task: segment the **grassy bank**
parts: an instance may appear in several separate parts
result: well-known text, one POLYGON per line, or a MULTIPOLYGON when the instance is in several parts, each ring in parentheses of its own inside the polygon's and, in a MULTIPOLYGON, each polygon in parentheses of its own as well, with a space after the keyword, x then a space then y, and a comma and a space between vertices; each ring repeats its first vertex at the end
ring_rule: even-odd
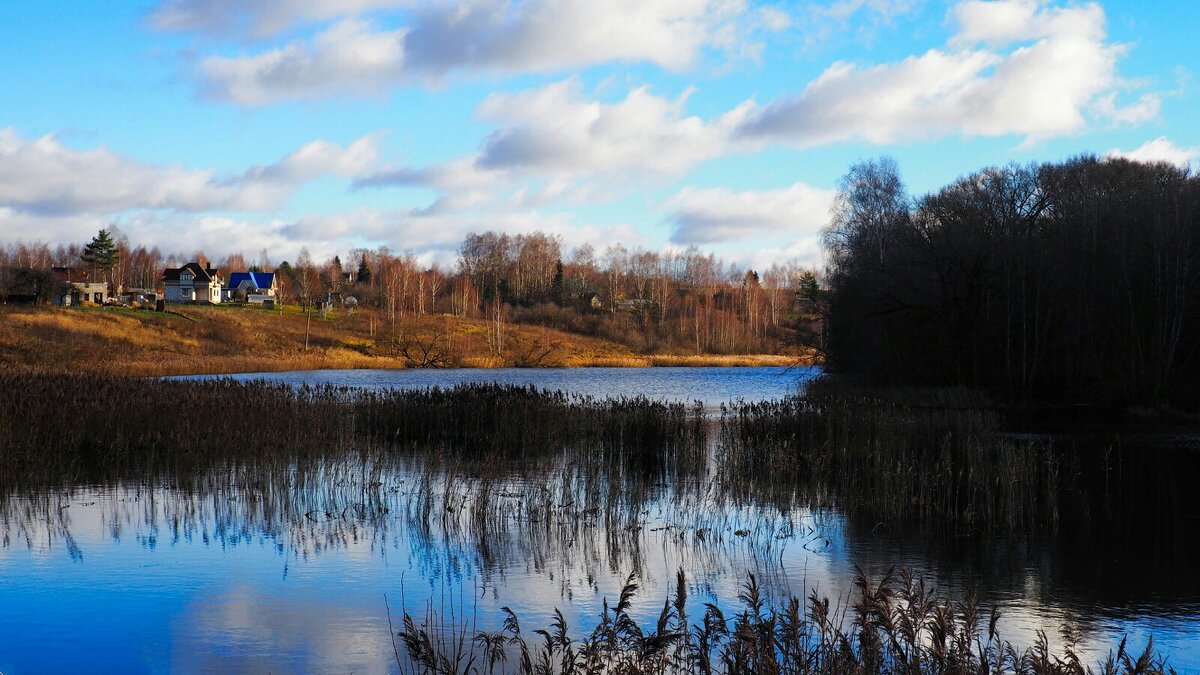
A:
POLYGON ((440 367, 745 366, 790 365, 812 361, 802 355, 668 355, 639 353, 615 342, 535 326, 506 324, 498 353, 489 340, 489 326, 485 321, 447 316, 406 316, 393 326, 389 317, 373 311, 338 312, 326 318, 305 316, 295 306, 276 311, 237 306, 175 307, 168 313, 110 308, 53 308, 0 306, 0 367, 12 370, 77 372, 136 375, 172 375, 322 369, 440 367))

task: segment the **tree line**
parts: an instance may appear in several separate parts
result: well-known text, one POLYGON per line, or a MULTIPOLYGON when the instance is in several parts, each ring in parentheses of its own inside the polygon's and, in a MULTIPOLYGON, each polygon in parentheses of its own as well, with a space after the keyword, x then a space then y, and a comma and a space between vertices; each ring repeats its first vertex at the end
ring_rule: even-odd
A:
POLYGON ((410 252, 394 252, 386 247, 350 250, 344 261, 340 255, 318 262, 304 249, 296 260, 273 263, 265 250, 252 260, 240 253, 213 260, 200 251, 188 257, 133 245, 117 228, 109 228, 86 245, 11 244, 0 251, 0 295, 33 294, 48 303, 54 294, 36 289, 57 283, 50 271, 53 267, 73 267, 97 280, 110 280, 113 289, 157 288, 163 269, 194 261, 215 266, 226 275, 237 270, 276 272, 278 291, 284 300, 312 308, 331 297, 379 312, 382 329, 401 334, 409 318, 440 314, 488 321, 499 342, 506 322, 533 324, 615 340, 637 350, 695 353, 773 353, 795 346, 797 332, 816 333, 821 292, 816 271, 796 263, 776 264, 759 272, 727 263, 694 247, 681 251, 656 251, 613 244, 600 252, 588 244, 565 252, 559 238, 542 232, 512 235, 488 231, 468 235, 460 246, 454 266, 424 264, 410 252))
POLYGON ((1197 408, 1197 347, 1200 343, 1200 178, 1175 165, 1083 156, 1061 162, 983 169, 922 197, 910 198, 894 162, 887 158, 855 164, 845 176, 824 239, 827 256, 829 366, 877 384, 954 385, 989 389, 1015 399, 1110 406, 1149 404, 1197 408))

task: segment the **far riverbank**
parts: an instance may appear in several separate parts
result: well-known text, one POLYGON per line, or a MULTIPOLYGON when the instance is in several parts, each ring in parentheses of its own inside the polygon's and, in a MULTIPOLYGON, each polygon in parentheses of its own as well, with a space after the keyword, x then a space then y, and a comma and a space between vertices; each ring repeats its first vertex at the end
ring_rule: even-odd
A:
POLYGON ((785 354, 644 354, 618 342, 536 326, 503 324, 499 349, 495 347, 494 325, 481 320, 441 315, 405 316, 394 326, 376 313, 366 310, 323 317, 303 315, 295 306, 273 311, 231 306, 179 306, 166 313, 118 308, 0 307, 0 366, 22 370, 146 376, 198 375, 340 369, 477 368, 704 367, 779 367, 816 364, 814 356, 797 351, 785 354))

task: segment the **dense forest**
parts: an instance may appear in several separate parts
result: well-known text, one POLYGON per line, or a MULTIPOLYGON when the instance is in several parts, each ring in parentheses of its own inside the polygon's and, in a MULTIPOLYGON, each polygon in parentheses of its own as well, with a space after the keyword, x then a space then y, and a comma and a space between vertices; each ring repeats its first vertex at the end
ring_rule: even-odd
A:
POLYGON ((212 261, 202 251, 185 256, 133 245, 116 229, 103 235, 112 240, 113 254, 96 257, 85 245, 12 244, 0 250, 0 296, 48 304, 61 280, 52 273, 54 267, 72 267, 117 289, 155 289, 164 269, 192 261, 214 265, 226 275, 236 271, 275 271, 283 300, 312 308, 331 297, 343 302, 350 297, 358 308, 374 308, 382 318, 382 329, 402 334, 408 316, 445 315, 488 320, 497 353, 502 351, 505 323, 533 324, 613 340, 645 353, 718 354, 783 353, 820 336, 821 294, 816 271, 796 264, 774 265, 760 272, 730 265, 697 249, 661 252, 610 245, 600 253, 587 244, 564 254, 559 238, 540 232, 512 235, 490 232, 466 236, 453 269, 423 264, 411 253, 395 253, 385 248, 351 250, 344 262, 340 256, 318 263, 305 251, 295 260, 272 264, 267 250, 251 260, 239 254, 212 261))
POLYGON ((1064 162, 985 169, 920 198, 909 198, 894 161, 884 159, 856 164, 844 178, 825 238, 829 269, 828 357, 830 366, 876 384, 952 385, 988 389, 1011 399, 1097 406, 1166 405, 1197 410, 1197 347, 1200 343, 1200 179, 1187 170, 1165 163, 1150 164, 1086 156, 1064 162))

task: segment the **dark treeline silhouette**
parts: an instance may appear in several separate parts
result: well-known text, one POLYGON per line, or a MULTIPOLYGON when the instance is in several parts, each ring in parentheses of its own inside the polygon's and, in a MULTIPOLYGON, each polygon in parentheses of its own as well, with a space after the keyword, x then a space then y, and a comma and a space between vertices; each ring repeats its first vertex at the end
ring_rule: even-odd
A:
POLYGON ((887 158, 855 164, 844 178, 825 241, 829 255, 828 353, 831 367, 877 384, 959 385, 987 389, 1012 399, 1107 406, 1170 405, 1195 410, 1200 289, 1200 178, 1174 165, 1085 156, 1058 163, 985 169, 918 199, 908 197, 894 162, 887 158))

